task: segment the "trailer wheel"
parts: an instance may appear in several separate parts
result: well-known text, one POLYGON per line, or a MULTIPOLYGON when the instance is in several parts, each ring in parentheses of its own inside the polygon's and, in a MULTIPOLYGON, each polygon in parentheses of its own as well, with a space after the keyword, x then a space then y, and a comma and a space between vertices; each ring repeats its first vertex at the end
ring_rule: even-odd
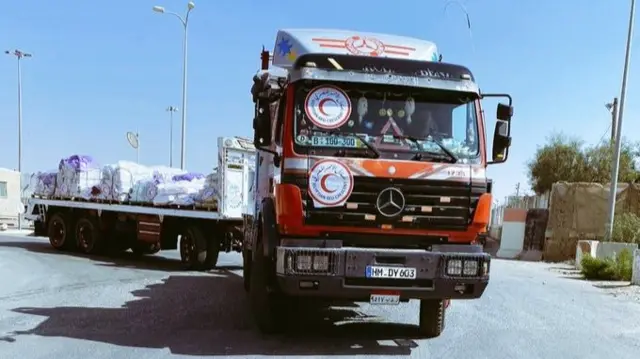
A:
POLYGON ((75 243, 73 230, 69 231, 70 225, 68 218, 70 218, 60 213, 56 213, 51 216, 48 224, 47 233, 50 243, 53 248, 60 250, 70 250, 74 249, 75 243))
MULTIPOLYGON (((269 259, 264 257, 262 253, 257 253, 251 265, 252 269, 249 279, 250 283, 249 287, 249 297, 254 320, 260 332, 267 334, 274 334, 282 332, 285 328, 285 323, 287 308, 285 296, 269 287, 268 279, 272 269, 267 264, 269 259)), ((262 245, 258 242, 258 249, 262 245)))
POLYGON ((88 218, 84 217, 78 220, 75 227, 76 241, 77 248, 82 252, 86 254, 100 254, 104 247, 104 238, 96 219, 92 217, 88 218))
POLYGON ((439 337, 445 328, 445 323, 446 305, 445 300, 433 299, 420 300, 419 319, 419 330, 421 334, 429 338, 439 337))
POLYGON ((200 227, 192 225, 187 227, 181 235, 180 242, 180 254, 182 263, 190 270, 209 270, 215 267, 219 256, 220 246, 219 241, 215 239, 211 239, 206 237, 200 227))

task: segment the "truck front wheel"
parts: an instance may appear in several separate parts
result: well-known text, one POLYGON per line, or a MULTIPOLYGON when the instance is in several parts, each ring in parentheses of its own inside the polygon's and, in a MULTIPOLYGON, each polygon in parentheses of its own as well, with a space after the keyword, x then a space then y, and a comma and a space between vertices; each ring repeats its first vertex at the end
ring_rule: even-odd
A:
POLYGON ((246 292, 249 292, 250 288, 251 267, 252 261, 252 252, 247 250, 243 250, 243 280, 244 288, 246 292))
POLYGON ((264 257, 262 253, 256 253, 255 257, 251 265, 251 272, 249 278, 249 295, 253 317, 259 331, 265 334, 272 334, 279 333, 283 331, 286 320, 285 316, 287 311, 286 297, 277 291, 276 288, 270 288, 268 280, 272 269, 267 264, 268 259, 264 257))
POLYGON ((69 220, 70 216, 66 216, 61 213, 55 213, 50 218, 48 224, 47 233, 51 246, 58 250, 71 250, 75 247, 74 229, 69 220))
POLYGON ((446 304, 444 300, 434 299, 426 299, 420 301, 419 318, 419 330, 421 334, 429 338, 434 338, 440 336, 445 327, 446 304))

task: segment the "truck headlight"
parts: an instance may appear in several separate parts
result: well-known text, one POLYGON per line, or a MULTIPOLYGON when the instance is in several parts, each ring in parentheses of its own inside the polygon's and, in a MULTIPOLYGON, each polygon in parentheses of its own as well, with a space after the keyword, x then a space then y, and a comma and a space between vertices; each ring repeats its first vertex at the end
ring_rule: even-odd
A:
POLYGON ((471 277, 484 276, 488 275, 489 268, 488 267, 488 262, 478 257, 468 257, 466 258, 452 258, 446 260, 445 271, 445 275, 452 277, 471 277))
POLYGON ((463 270, 463 275, 466 276, 476 276, 478 272, 479 267, 478 266, 478 262, 475 260, 470 260, 468 261, 464 261, 463 270))
POLYGON ((329 256, 325 255, 315 255, 313 258, 313 270, 316 271, 327 271, 329 268, 329 256))
POLYGON ((296 270, 301 271, 307 271, 311 270, 312 266, 312 256, 310 255, 298 255, 296 258, 296 270))
POLYGON ((449 276, 459 276, 462 274, 463 268, 463 264, 462 260, 458 259, 450 259, 447 261, 446 268, 446 274, 449 276))

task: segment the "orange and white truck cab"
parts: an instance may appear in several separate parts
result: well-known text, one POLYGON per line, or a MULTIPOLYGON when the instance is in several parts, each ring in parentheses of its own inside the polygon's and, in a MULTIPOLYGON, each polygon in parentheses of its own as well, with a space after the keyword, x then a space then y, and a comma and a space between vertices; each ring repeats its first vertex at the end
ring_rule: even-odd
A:
POLYGON ((373 304, 396 305, 414 298, 420 300, 420 328, 423 334, 437 337, 444 328, 444 313, 450 299, 479 299, 489 282, 490 257, 477 242, 486 234, 492 200, 491 183, 486 176, 487 165, 506 161, 510 144, 510 122, 513 111, 510 95, 481 93, 469 68, 443 62, 435 43, 407 37, 336 30, 279 30, 273 52, 262 51, 262 68, 254 78, 252 94, 255 107, 254 143, 258 152, 252 202, 245 212, 243 251, 245 283, 258 327, 266 333, 277 330, 289 299, 304 297, 365 301, 373 304), (481 100, 486 97, 504 97, 509 104, 498 104, 491 158, 489 161, 481 100))

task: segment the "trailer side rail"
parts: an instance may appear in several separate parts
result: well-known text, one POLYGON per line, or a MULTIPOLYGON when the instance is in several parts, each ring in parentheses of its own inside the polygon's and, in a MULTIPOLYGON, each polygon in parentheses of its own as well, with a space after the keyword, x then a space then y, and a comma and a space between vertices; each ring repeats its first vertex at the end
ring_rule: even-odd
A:
POLYGON ((218 220, 227 218, 221 217, 219 212, 199 210, 195 209, 191 210, 167 208, 160 208, 148 206, 113 204, 89 202, 62 200, 51 200, 47 199, 31 198, 29 203, 48 206, 52 206, 72 208, 96 210, 137 214, 160 215, 165 216, 204 219, 218 220))

